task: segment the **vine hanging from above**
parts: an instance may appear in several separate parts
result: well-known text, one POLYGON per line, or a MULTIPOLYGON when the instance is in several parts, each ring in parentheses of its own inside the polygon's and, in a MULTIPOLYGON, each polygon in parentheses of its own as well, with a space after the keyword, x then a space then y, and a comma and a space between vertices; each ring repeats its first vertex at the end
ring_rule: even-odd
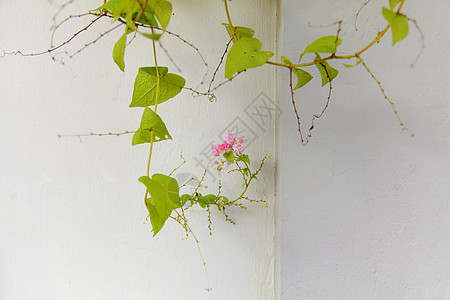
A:
POLYGON ((315 126, 315 120, 323 116, 331 100, 333 80, 340 74, 337 68, 330 65, 339 60, 355 60, 354 64, 344 64, 347 69, 362 65, 379 87, 384 97, 390 105, 403 130, 407 130, 405 123, 401 120, 393 102, 387 95, 380 82, 362 58, 366 51, 375 45, 391 30, 393 46, 407 37, 409 30, 408 22, 412 22, 422 35, 416 21, 401 12, 406 0, 389 0, 387 7, 382 7, 381 12, 387 24, 367 45, 349 55, 341 55, 337 52, 342 43, 341 37, 342 21, 335 22, 337 34, 320 37, 299 51, 298 59, 281 56, 279 61, 272 61, 274 53, 264 48, 253 29, 233 24, 229 9, 229 1, 221 0, 226 22, 222 23, 229 39, 213 73, 207 89, 203 91, 198 88, 187 87, 185 78, 169 71, 168 67, 158 64, 158 49, 166 51, 161 42, 161 37, 166 34, 175 37, 192 48, 201 59, 203 64, 207 65, 199 49, 178 34, 167 30, 173 16, 172 3, 167 0, 109 0, 85 13, 70 16, 54 26, 51 47, 45 51, 34 53, 11 52, 3 53, 2 57, 9 55, 36 56, 47 54, 55 61, 60 61, 59 56, 64 47, 70 43, 76 43, 76 38, 95 25, 100 19, 112 19, 111 27, 73 53, 63 52, 71 58, 118 28, 122 28, 123 33, 112 48, 112 58, 119 69, 124 72, 126 64, 125 55, 127 46, 138 36, 151 39, 154 65, 140 67, 135 79, 130 108, 142 108, 143 112, 140 124, 136 130, 121 133, 89 134, 71 135, 79 137, 84 136, 133 134, 131 145, 149 144, 149 153, 146 162, 146 174, 138 179, 145 187, 144 202, 148 212, 154 235, 160 232, 168 219, 172 219, 182 226, 187 236, 191 234, 197 240, 188 224, 185 212, 190 208, 196 205, 207 211, 209 229, 211 233, 211 207, 215 207, 222 212, 226 220, 233 223, 225 211, 227 207, 234 206, 245 208, 241 201, 256 202, 267 204, 264 200, 253 200, 247 196, 248 188, 252 182, 258 181, 258 176, 267 157, 263 158, 256 169, 251 170, 249 155, 243 153, 242 139, 231 135, 225 136, 223 143, 212 146, 212 156, 221 157, 216 160, 218 172, 228 165, 234 165, 234 169, 228 171, 239 173, 243 180, 242 193, 232 199, 221 194, 221 182, 216 193, 203 195, 199 192, 205 177, 206 171, 200 180, 190 179, 198 184, 193 193, 180 195, 180 190, 186 183, 181 184, 172 176, 184 163, 167 175, 156 173, 151 176, 150 167, 154 143, 172 139, 167 126, 157 112, 160 105, 176 97, 183 89, 212 100, 216 99, 214 92, 247 70, 265 65, 284 68, 289 72, 289 82, 292 106, 296 116, 301 145, 308 144, 315 126), (311 125, 306 135, 302 132, 299 111, 295 98, 295 91, 307 85, 313 78, 308 68, 317 68, 322 86, 328 85, 328 96, 322 110, 312 116, 311 125), (65 41, 55 46, 53 44, 53 36, 62 24, 77 18, 91 18, 86 26, 81 28, 65 41), (214 85, 222 65, 224 65, 224 82, 214 85))
MULTIPOLYGON (((376 82, 384 96, 391 106, 403 130, 408 129, 399 116, 394 104, 387 95, 378 80, 362 58, 362 54, 381 40, 390 29, 392 33, 392 44, 394 45, 406 37, 409 31, 408 21, 412 22, 418 27, 415 21, 401 12, 406 0, 389 0, 388 7, 382 7, 382 14, 387 23, 374 39, 363 48, 349 55, 338 55, 338 48, 342 43, 340 36, 342 21, 336 22, 338 34, 320 37, 305 47, 300 53, 297 63, 293 63, 291 58, 282 56, 279 62, 269 60, 275 55, 272 51, 264 50, 261 41, 255 37, 255 31, 251 28, 233 25, 227 1, 222 1, 227 22, 222 23, 230 39, 217 67, 214 72, 207 90, 203 91, 185 86, 186 80, 178 74, 170 73, 167 67, 158 65, 157 44, 163 34, 173 35, 194 49, 206 65, 200 50, 177 34, 166 30, 172 18, 172 3, 167 0, 110 0, 95 8, 79 15, 71 15, 53 27, 52 47, 42 52, 25 54, 19 51, 4 53, 3 56, 11 54, 26 56, 49 54, 53 60, 57 61, 59 52, 67 44, 76 42, 75 38, 96 24, 100 19, 109 18, 113 20, 111 28, 100 34, 100 36, 73 53, 64 53, 72 57, 118 28, 122 28, 124 32, 112 48, 113 60, 121 71, 125 71, 125 54, 127 45, 138 35, 152 40, 154 65, 139 68, 135 81, 130 108, 140 107, 144 108, 140 125, 136 130, 119 133, 96 134, 92 133, 86 135, 117 135, 133 133, 132 145, 150 144, 146 176, 150 178, 150 166, 153 144, 172 138, 163 120, 157 113, 158 105, 170 100, 186 89, 198 95, 206 96, 211 100, 216 98, 214 91, 233 79, 246 70, 259 67, 266 64, 287 69, 289 73, 292 106, 297 119, 301 144, 306 145, 311 137, 311 133, 315 126, 314 121, 323 116, 331 100, 332 82, 340 72, 329 63, 339 60, 356 59, 355 64, 344 64, 348 69, 361 64, 376 82), (318 68, 321 78, 322 86, 328 85, 329 90, 326 102, 321 112, 313 115, 311 125, 306 136, 302 133, 301 123, 295 98, 295 91, 307 85, 314 77, 306 70, 310 67, 318 68), (53 47, 53 34, 63 24, 74 18, 82 18, 92 16, 92 18, 87 25, 76 32, 67 40, 53 47), (214 87, 212 86, 223 63, 225 67, 224 76, 227 80, 214 87), (305 61, 308 54, 313 54, 313 60, 305 61)), ((148 208, 150 202, 148 195, 153 195, 150 187, 146 183, 145 201, 148 208)), ((158 179, 146 179, 146 182, 155 182, 159 180, 174 182, 165 177, 157 176, 158 179)), ((159 197, 152 196, 151 202, 157 204, 159 197)), ((149 209, 150 219, 156 212, 149 209)), ((169 198, 161 198, 165 204, 169 198)), ((157 229, 153 228, 155 235, 161 228, 157 229)), ((80 137, 84 135, 74 135, 80 137)))

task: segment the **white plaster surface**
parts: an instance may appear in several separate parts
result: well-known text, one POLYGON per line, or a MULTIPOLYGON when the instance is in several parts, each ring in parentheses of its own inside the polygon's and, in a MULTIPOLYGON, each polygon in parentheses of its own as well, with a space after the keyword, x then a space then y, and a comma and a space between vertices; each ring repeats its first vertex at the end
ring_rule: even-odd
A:
MULTIPOLYGON (((142 225, 147 215, 143 200, 144 188, 136 179, 145 174, 148 146, 131 147, 131 136, 104 137, 70 138, 57 139, 57 134, 101 132, 117 132, 137 129, 142 109, 129 109, 133 84, 138 67, 152 65, 151 42, 140 37, 126 50, 126 73, 121 73, 112 61, 112 47, 122 33, 117 31, 63 64, 51 62, 48 56, 30 57, 10 56, 0 59, 0 94, 2 106, 0 112, 0 299, 10 300, 87 299, 273 299, 274 289, 273 209, 274 203, 274 160, 268 161, 256 189, 252 191, 252 197, 268 199, 269 209, 250 204, 247 210, 229 209, 228 213, 237 222, 236 226, 227 223, 218 211, 212 211, 213 237, 208 235, 206 214, 198 209, 187 216, 198 238, 207 265, 212 292, 206 292, 206 279, 196 246, 192 239, 185 241, 183 229, 170 220, 164 229, 153 239, 149 223, 142 225)), ((267 154, 274 158, 274 118, 265 117, 261 128, 243 111, 262 92, 274 102, 275 68, 265 66, 263 72, 249 71, 236 82, 217 92, 218 101, 210 104, 206 98, 194 98, 187 91, 157 108, 175 140, 156 145, 152 163, 152 172, 168 173, 181 162, 179 158, 181 151, 189 163, 181 170, 200 177, 203 171, 194 159, 202 159, 202 151, 219 140, 219 136, 237 117, 253 131, 254 142, 248 146, 248 152, 255 161, 267 154)), ((21 1, 0 1, 0 51, 20 50, 30 52, 48 49, 51 19, 63 1, 21 1)), ((225 29, 219 24, 227 20, 220 0, 175 0, 174 17, 169 29, 180 34, 201 49, 209 66, 210 75, 216 66, 227 42, 225 29)), ((266 26, 276 22, 276 1, 233 1, 231 7, 235 24, 254 28, 265 45, 265 50, 275 50, 276 27, 266 26)), ((174 38, 164 37, 163 42, 182 70, 181 75, 187 78, 187 86, 194 87, 201 81, 205 68, 194 51, 174 38)), ((76 1, 60 14, 81 12, 87 8, 95 8, 102 1, 76 1)), ((61 42, 86 21, 79 19, 62 27, 56 39, 61 42)), ((106 21, 76 40, 78 47, 96 36, 110 22, 106 21)), ((179 73, 160 49, 160 65, 167 65, 171 72, 179 73)), ((223 182, 225 190, 235 194, 238 181, 223 182)), ((217 183, 209 179, 208 184, 213 192, 217 183)), ((219 82, 223 80, 224 69, 219 72, 219 82)), ((241 134, 252 137, 248 131, 241 134)))
MULTIPOLYGON (((274 69, 265 65, 264 72, 249 71, 231 85, 217 93, 220 101, 212 103, 184 92, 175 99, 160 106, 159 110, 175 140, 156 146, 153 172, 168 172, 179 163, 180 151, 189 163, 181 172, 200 176, 202 169, 194 160, 203 158, 201 152, 238 118, 252 130, 255 140, 248 148, 252 157, 271 156, 254 196, 269 199, 270 209, 251 205, 247 211, 229 210, 237 225, 227 224, 217 212, 213 212, 213 237, 209 237, 206 227, 206 215, 198 209, 188 217, 198 237, 208 269, 212 292, 205 292, 206 280, 195 244, 192 240, 182 241, 183 231, 171 222, 153 239, 148 225, 141 224, 147 215, 142 200, 142 186, 136 179, 145 173, 147 147, 130 147, 130 136, 93 138, 56 138, 57 134, 133 130, 139 122, 141 109, 128 109, 135 75, 139 66, 152 64, 150 43, 140 38, 127 49, 125 74, 118 71, 111 58, 111 48, 120 35, 118 31, 62 65, 52 62, 45 56, 30 58, 12 56, 0 59, 0 241, 0 299, 274 299, 321 299, 450 299, 450 293, 450 170, 450 90, 448 83, 450 64, 447 58, 450 2, 439 0, 432 3, 409 1, 404 11, 418 21, 425 35, 426 48, 414 68, 410 67, 420 49, 420 36, 412 26, 410 36, 392 49, 388 38, 363 56, 396 104, 400 114, 416 137, 411 138, 402 132, 389 106, 368 74, 359 66, 353 69, 337 68, 342 72, 334 82, 332 102, 324 117, 318 121, 309 146, 300 147, 285 78, 282 121, 275 140, 274 119, 265 118, 261 128, 245 112, 245 108, 263 92, 272 101, 280 100, 276 92, 274 69), (274 245, 274 207, 274 162, 281 163, 277 196, 283 205, 276 221, 280 244, 274 245), (274 246, 281 261, 281 272, 275 268, 274 246), (275 155, 276 140, 280 142, 281 158, 275 155), (282 286, 274 292, 276 282, 282 286)), ((283 0, 283 43, 276 45, 276 1, 231 1, 235 24, 254 28, 268 51, 284 47, 284 54, 295 61, 303 47, 319 36, 335 33, 335 27, 319 28, 307 25, 325 25, 344 19, 342 54, 364 46, 384 25, 379 2, 373 1, 360 13, 357 33, 353 26, 355 13, 365 1, 283 0)), ((61 1, 1 1, 1 19, 0 50, 36 51, 48 47, 51 19, 61 1)), ((220 1, 175 0, 174 5, 175 16, 169 29, 178 32, 198 47, 212 50, 203 52, 211 73, 227 41, 220 23, 226 20, 220 1)), ((163 42, 177 60, 188 86, 197 86, 205 70, 193 50, 172 38, 165 38, 163 42)), ((309 128, 309 117, 323 106, 327 91, 316 81, 296 93, 305 131, 309 128)), ((60 41, 69 36, 83 21, 79 20, 61 29, 60 41)), ((95 6, 91 1, 75 1, 72 12, 95 6)), ((87 42, 106 26, 107 21, 80 40, 80 44, 87 42)), ((162 51, 161 63, 178 73, 162 51)), ((233 194, 237 182, 232 181, 223 187, 233 194)))
MULTIPOLYGON (((361 65, 352 69, 346 69, 339 63, 335 63, 340 72, 333 85, 333 96, 329 107, 323 118, 317 121, 311 141, 307 147, 301 148, 288 88, 284 89, 281 181, 282 189, 281 240, 281 299, 409 299, 450 299, 450 95, 449 24, 450 1, 445 0, 432 1, 406 1, 404 12, 416 19, 425 36, 426 48, 414 68, 409 67, 420 50, 420 36, 411 23, 410 37, 391 48, 390 35, 363 56, 396 105, 400 115, 414 134, 414 139, 402 132, 392 111, 373 81, 361 65)), ((336 27, 309 27, 327 24, 343 19, 341 53, 349 54, 365 45, 385 26, 381 14, 381 6, 389 1, 373 1, 361 12, 358 23, 359 31, 354 32, 354 15, 365 1, 331 1, 283 0, 284 54, 295 62, 306 45, 321 36, 336 34, 336 27)), ((320 81, 316 79, 306 88, 296 92, 296 99, 303 123, 303 130, 308 131, 312 114, 319 112, 326 98, 327 87, 319 91, 320 81)))

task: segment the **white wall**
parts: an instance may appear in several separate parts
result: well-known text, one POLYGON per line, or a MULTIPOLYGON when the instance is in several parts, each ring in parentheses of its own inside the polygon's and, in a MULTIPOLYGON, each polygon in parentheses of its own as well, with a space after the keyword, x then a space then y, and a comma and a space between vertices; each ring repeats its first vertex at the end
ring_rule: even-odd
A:
MULTIPOLYGON (((232 85, 218 92, 219 101, 213 104, 185 93, 158 108, 175 140, 157 146, 152 167, 155 172, 169 172, 177 163, 181 150, 190 163, 181 171, 200 175, 203 169, 195 161, 203 159, 202 151, 230 125, 248 125, 247 134, 255 140, 248 148, 254 158, 269 154, 275 159, 267 163, 262 182, 253 195, 269 199, 270 209, 252 206, 247 211, 230 211, 238 225, 232 226, 213 212, 213 237, 208 237, 205 214, 198 210, 188 217, 201 243, 213 291, 205 292, 205 277, 194 242, 181 240, 184 232, 171 222, 156 238, 151 238, 150 225, 141 225, 147 215, 142 200, 142 187, 136 179, 145 173, 146 147, 130 148, 130 137, 83 138, 81 143, 75 138, 57 139, 56 134, 132 130, 139 124, 141 109, 128 109, 134 77, 139 66, 152 64, 150 43, 140 39, 126 51, 126 73, 121 74, 111 60, 111 47, 119 35, 119 31, 62 65, 50 62, 48 57, 25 58, 12 56, 0 59, 0 92, 2 104, 0 117, 0 299, 272 299, 277 272, 274 268, 273 217, 278 204, 273 201, 275 160, 281 163, 279 196, 282 206, 277 223, 280 234, 281 288, 276 293, 284 299, 449 299, 450 232, 449 215, 450 147, 449 140, 449 62, 446 58, 449 2, 440 0, 433 5, 410 2, 404 10, 418 21, 426 37, 426 49, 414 68, 409 68, 420 48, 420 37, 412 27, 409 38, 392 48, 388 39, 367 53, 366 60, 380 79, 415 137, 411 138, 402 133, 390 108, 371 79, 360 66, 349 70, 339 67, 341 73, 334 83, 332 102, 324 118, 317 122, 311 143, 306 147, 300 147, 285 77, 282 124, 278 129, 281 157, 275 156, 274 115, 258 125, 245 108, 255 99, 276 101, 282 93, 276 93, 274 68, 264 67, 264 72, 250 71, 232 85)), ((254 28, 268 51, 284 47, 284 54, 294 60, 304 46, 319 36, 336 33, 334 28, 313 28, 307 24, 322 25, 344 19, 342 51, 350 52, 368 42, 383 26, 379 3, 373 2, 361 12, 356 34, 353 29, 354 15, 364 1, 302 1, 284 0, 282 44, 276 45, 276 1, 231 1, 235 24, 254 28)), ((0 50, 34 51, 48 47, 50 20, 57 9, 58 1, 0 3, 1 19, 0 50)), ((211 72, 227 41, 219 22, 226 21, 220 1, 174 1, 175 13, 171 27, 204 51, 211 72)), ((173 53, 191 87, 202 79, 204 68, 193 51, 176 40, 168 38, 163 41, 167 47, 177 46, 173 53)), ((306 131, 310 115, 320 109, 326 95, 317 82, 296 93, 306 131)), ((79 1, 71 7, 76 11, 94 5, 88 1, 79 1)), ((79 23, 62 28, 61 34, 68 36, 79 23)), ((176 72, 162 52, 160 61, 176 72)), ((230 193, 235 190, 235 181, 224 186, 230 193)), ((96 35, 93 29, 81 43, 96 35)))
MULTIPOLYGON (((148 146, 131 147, 131 136, 83 138, 81 143, 75 138, 58 139, 56 134, 135 130, 140 121, 141 109, 129 109, 133 82, 139 66, 152 65, 151 42, 139 38, 126 51, 126 73, 121 73, 111 60, 112 46, 122 33, 116 32, 62 65, 51 62, 47 56, 28 58, 11 56, 0 59, 0 91, 2 107, 0 113, 0 299, 272 299, 274 292, 273 208, 274 204, 274 160, 268 162, 261 177, 261 183, 252 193, 253 197, 268 199, 270 206, 269 210, 253 204, 246 210, 232 209, 228 211, 238 225, 228 224, 217 211, 213 211, 213 238, 208 235, 206 214, 196 209, 188 217, 197 236, 207 265, 212 292, 206 292, 206 280, 196 246, 192 239, 184 241, 182 228, 172 221, 153 239, 150 224, 143 225, 147 212, 142 200, 144 188, 136 179, 145 174, 148 146)), ((265 117, 261 128, 246 113, 245 108, 263 92, 269 100, 274 100, 275 73, 273 68, 263 67, 265 72, 249 71, 236 82, 217 92, 219 100, 213 104, 202 98, 193 98, 186 92, 157 108, 175 139, 156 146, 152 163, 152 172, 169 172, 180 163, 180 151, 190 163, 181 171, 201 175, 202 169, 194 159, 203 159, 201 152, 213 142, 218 142, 221 134, 237 117, 251 129, 244 134, 255 140, 248 148, 248 152, 255 161, 267 154, 274 158, 274 118, 265 117)), ((58 1, 1 1, 0 6, 1 16, 0 52, 19 49, 26 52, 48 49, 51 19, 57 9, 58 1)), ((219 23, 227 21, 220 0, 179 0, 174 2, 174 17, 170 28, 202 49, 209 66, 209 73, 213 71, 227 42, 225 30, 219 23)), ((265 22, 276 24, 275 1, 260 1, 230 2, 235 24, 254 28, 268 51, 275 49, 276 27, 268 27, 265 22)), ((195 87, 202 78, 205 68, 194 52, 176 39, 166 37, 163 41, 183 71, 188 86, 195 87)), ((63 14, 94 7, 102 1, 76 1, 63 14)), ((77 21, 62 28, 59 40, 71 34, 82 22, 77 21)), ((79 40, 82 45, 108 25, 108 20, 79 40)), ((161 63, 178 73, 160 50, 161 63)), ((235 193, 236 180, 224 184, 224 189, 235 193)), ((209 181, 212 191, 217 183, 209 181)))
MULTIPOLYGON (((312 140, 307 147, 300 147, 295 118, 286 86, 284 90, 282 160, 281 272, 282 299, 449 299, 450 233, 449 213, 450 189, 450 87, 447 81, 450 77, 450 63, 447 52, 450 34, 448 14, 450 7, 450 1, 407 1, 403 11, 417 20, 425 36, 426 49, 414 68, 410 67, 420 49, 420 36, 411 24, 410 37, 391 48, 390 35, 382 42, 362 56, 382 82, 388 94, 396 104, 400 115, 414 134, 414 139, 403 133, 389 105, 383 98, 375 83, 361 66, 346 70, 341 64, 335 64, 341 72, 334 82, 332 101, 323 119, 317 121, 312 140)), ((296 60, 305 46, 319 36, 336 34, 335 27, 322 28, 307 26, 310 21, 315 26, 326 25, 339 20, 344 20, 342 53, 350 53, 366 44, 385 26, 381 14, 381 4, 387 5, 388 1, 373 1, 361 12, 358 23, 359 31, 354 31, 354 16, 364 1, 329 1, 283 0, 284 55, 296 60)), ((319 111, 326 98, 327 89, 319 90, 319 81, 315 80, 310 87, 295 93, 305 130, 309 128, 311 114, 319 111)))

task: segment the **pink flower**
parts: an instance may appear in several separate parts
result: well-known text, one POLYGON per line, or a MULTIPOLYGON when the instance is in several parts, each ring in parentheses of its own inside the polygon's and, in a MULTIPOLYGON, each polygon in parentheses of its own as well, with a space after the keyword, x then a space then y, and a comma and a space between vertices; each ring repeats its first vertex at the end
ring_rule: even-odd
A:
POLYGON ((244 150, 243 146, 239 144, 239 146, 238 144, 234 150, 235 153, 240 153, 244 151, 244 150))
POLYGON ((226 134, 223 138, 224 141, 229 144, 234 144, 236 141, 235 137, 231 134, 227 135, 226 134))
MULTIPOLYGON (((233 134, 223 135, 223 142, 220 144, 215 144, 215 145, 211 147, 212 153, 215 157, 221 156, 222 155, 226 153, 233 152, 239 155, 244 151, 244 147, 240 144, 244 142, 243 138, 234 137, 233 134)), ((221 165, 221 160, 217 163, 221 165)))

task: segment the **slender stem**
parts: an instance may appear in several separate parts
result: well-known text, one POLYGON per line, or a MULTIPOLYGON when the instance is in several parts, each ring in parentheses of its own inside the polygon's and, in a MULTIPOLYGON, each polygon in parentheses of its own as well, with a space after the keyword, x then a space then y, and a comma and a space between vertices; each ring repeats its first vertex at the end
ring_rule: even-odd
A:
POLYGON ((188 227, 189 231, 192 235, 193 236, 196 243, 197 248, 199 253, 200 258, 201 258, 204 269, 207 282, 207 291, 211 291, 210 285, 209 278, 206 266, 206 264, 203 257, 199 244, 199 242, 195 235, 188 225, 186 224, 188 227))
MULTIPOLYGON (((400 123, 401 128, 402 126, 402 131, 404 131, 408 130, 407 126, 405 124, 401 119, 396 108, 394 103, 387 95, 381 83, 371 70, 366 64, 364 60, 360 57, 358 55, 358 58, 361 62, 364 67, 376 82, 384 97, 389 103, 395 115, 400 123)), ((411 134, 411 137, 415 135, 411 134)))
POLYGON ((354 54, 345 56, 335 56, 336 59, 348 59, 352 58, 357 57, 361 54, 366 51, 372 46, 376 43, 380 41, 380 40, 386 33, 389 30, 390 26, 391 25, 387 25, 385 29, 378 34, 376 38, 365 47, 359 51, 354 54))
POLYGON ((240 206, 239 205, 235 203, 241 199, 248 199, 245 197, 244 196, 250 185, 252 180, 254 179, 256 175, 258 175, 262 168, 266 159, 271 157, 267 156, 265 156, 261 162, 261 163, 258 169, 253 173, 250 170, 250 168, 244 160, 244 162, 247 167, 249 171, 249 180, 245 182, 245 186, 243 191, 237 198, 232 201, 229 202, 225 205, 229 206, 234 204, 240 206))
MULTIPOLYGON (((152 40, 153 46, 153 51, 157 80, 156 84, 155 105, 154 111, 156 114, 157 108, 159 95, 160 89, 160 77, 157 60, 156 45, 155 40, 152 40)), ((152 129, 150 139, 150 146, 148 162, 147 167, 147 176, 149 176, 150 165, 153 147, 154 139, 154 132, 152 129)), ((153 34, 153 29, 152 32, 153 34)))
MULTIPOLYGON (((248 181, 244 179, 245 181, 245 185, 244 189, 240 195, 234 200, 228 203, 228 205, 231 205, 235 203, 241 199, 245 194, 248 189, 253 178, 253 175, 249 167, 245 161, 243 161, 247 168, 249 173, 249 177, 248 181)), ((239 165, 237 166, 241 169, 239 165)), ((237 162, 236 163, 237 165, 237 162)))
POLYGON ((292 103, 297 120, 298 128, 302 144, 303 144, 304 141, 301 129, 301 123, 299 113, 298 113, 294 97, 293 82, 293 73, 292 69, 289 69, 290 73, 289 76, 290 80, 289 84, 291 97, 292 103))
MULTIPOLYGON (((314 65, 333 59, 347 59, 356 58, 373 46, 374 44, 379 42, 381 39, 387 32, 390 28, 390 25, 388 25, 380 32, 379 32, 377 36, 370 43, 360 50, 351 55, 339 56, 333 54, 329 56, 313 62, 304 63, 296 64, 292 64, 292 65, 268 61, 265 63, 272 65, 290 68, 297 67, 304 67, 314 65)), ((397 14, 399 14, 406 0, 402 0, 397 10, 397 14)))
POLYGON ((218 71, 223 62, 225 56, 228 51, 228 49, 230 45, 233 40, 233 38, 231 38, 228 42, 218 64, 214 72, 208 87, 208 92, 207 90, 208 94, 211 90, 212 85, 214 81, 218 71))
POLYGON ((146 0, 143 4, 143 6, 140 2, 139 5, 141 5, 141 9, 137 16, 133 19, 134 24, 137 21, 135 20, 139 20, 142 15, 145 11, 147 5, 147 1, 146 0))
MULTIPOLYGON (((25 57, 30 56, 30 57, 34 56, 38 56, 46 54, 49 54, 63 47, 68 44, 74 39, 81 34, 86 31, 94 24, 103 17, 107 16, 104 14, 95 14, 96 18, 93 20, 87 25, 73 34, 71 37, 57 46, 50 47, 50 48, 44 51, 33 53, 22 53, 21 51, 5 52, 3 50, 3 54, 0 55, 0 58, 5 56, 8 55, 20 55, 25 57)), ((54 56, 51 56, 53 60, 54 60, 54 56)), ((114 29, 117 28, 116 26, 114 29)))
POLYGON ((113 133, 115 132, 103 133, 95 133, 77 134, 57 134, 58 138, 67 137, 78 137, 97 136, 117 136, 134 133, 137 131, 124 131, 126 132, 121 132, 113 133))
POLYGON ((175 169, 174 168, 170 174, 169 172, 169 176, 170 176, 176 171, 183 166, 186 162, 186 161, 182 155, 183 154, 180 154, 181 160, 182 158, 182 163, 177 167, 175 169))
POLYGON ((229 11, 227 1, 229 0, 223 0, 228 21, 232 32, 233 38, 234 41, 238 41, 237 40, 234 27, 233 27, 229 11))
POLYGON ((272 65, 278 66, 285 67, 289 68, 290 65, 282 63, 275 62, 269 61, 268 61, 265 63, 272 65))
MULTIPOLYGON (((198 251, 203 265, 206 277, 207 283, 207 291, 211 291, 208 273, 207 271, 206 264, 201 251, 199 244, 199 242, 194 233, 191 229, 187 223, 182 224, 178 219, 171 216, 170 218, 174 219, 176 221, 182 226, 186 226, 185 228, 191 233, 197 246, 198 251)), ((183 219, 183 218, 178 211, 174 210, 177 214, 179 218, 183 219)))
MULTIPOLYGON (((153 44, 153 53, 156 71, 157 81, 156 87, 155 102, 155 106, 154 111, 156 114, 157 108, 160 89, 160 77, 157 60, 156 45, 155 40, 152 40, 153 44)), ((154 139, 154 132, 155 131, 151 130, 150 137, 150 145, 148 161, 147 166, 147 175, 149 178, 150 174, 150 166, 152 155, 154 139)), ((147 188, 145 194, 144 199, 144 203, 146 203, 146 199, 149 192, 147 188)), ((152 29, 152 34, 153 32, 153 27, 152 29)))

